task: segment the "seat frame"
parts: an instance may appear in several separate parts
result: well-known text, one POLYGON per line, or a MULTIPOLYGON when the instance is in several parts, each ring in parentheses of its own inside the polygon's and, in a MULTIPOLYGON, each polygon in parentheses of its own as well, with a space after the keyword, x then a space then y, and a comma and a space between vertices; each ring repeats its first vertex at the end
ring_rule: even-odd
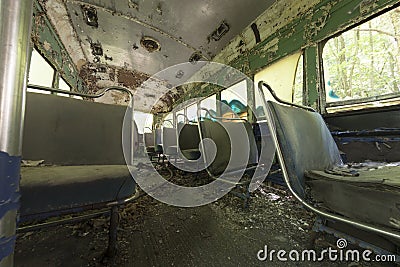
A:
MULTIPOLYGON (((252 181, 241 181, 234 183, 233 182, 219 177, 214 175, 207 166, 206 170, 209 175, 212 179, 221 181, 227 183, 234 184, 234 188, 240 188, 244 189, 244 193, 233 190, 228 192, 244 200, 243 207, 246 208, 248 207, 249 203, 251 189, 251 185, 252 181)), ((243 118, 233 118, 217 117, 211 114, 209 110, 205 108, 201 108, 197 110, 197 115, 199 119, 199 122, 197 122, 199 132, 200 140, 203 140, 204 138, 203 132, 201 128, 200 117, 201 119, 201 112, 204 111, 214 120, 220 121, 235 122, 241 121, 242 122, 249 122, 243 118)), ((241 173, 252 172, 258 168, 270 171, 271 165, 260 162, 259 163, 258 156, 256 162, 246 165, 244 172, 241 170, 232 170, 225 174, 231 175, 235 175, 241 173)), ((252 180, 258 179, 268 175, 268 173, 261 172, 259 176, 253 178, 252 180)), ((203 144, 202 150, 205 152, 206 151, 203 144)), ((257 151, 256 145, 254 141, 254 147, 257 151)), ((206 163, 206 157, 204 157, 204 163, 206 163)), ((251 140, 249 140, 249 145, 252 146, 252 144, 250 144, 251 140)))
POLYGON ((389 229, 384 228, 347 218, 340 215, 320 210, 309 203, 295 190, 291 184, 291 178, 288 171, 286 162, 286 158, 284 157, 280 143, 279 143, 275 125, 275 119, 272 111, 265 96, 263 88, 264 86, 279 104, 293 107, 308 111, 309 112, 316 112, 314 109, 294 104, 284 101, 277 97, 277 96, 273 90, 268 84, 261 80, 258 84, 258 88, 259 92, 262 97, 263 105, 267 112, 266 114, 270 130, 276 149, 279 162, 281 166, 285 182, 288 188, 295 198, 308 209, 322 217, 328 219, 335 221, 341 222, 364 230, 372 232, 392 238, 400 241, 400 234, 393 231, 389 229))
MULTIPOLYGON (((135 186, 135 191, 133 195, 123 199, 106 202, 97 203, 71 208, 67 208, 27 215, 20 218, 22 222, 35 222, 34 224, 17 227, 17 233, 21 233, 39 230, 49 227, 74 223, 102 216, 110 216, 109 222, 108 245, 104 256, 111 257, 115 257, 117 250, 117 230, 119 222, 119 216, 118 209, 123 206, 134 201, 140 197, 139 192, 135 186), (59 217, 66 215, 73 215, 90 211, 89 214, 72 216, 71 218, 63 218, 49 222, 37 223, 36 221, 50 218, 59 217)), ((88 98, 99 98, 109 91, 114 90, 124 92, 128 94, 130 99, 129 107, 132 113, 131 129, 134 129, 133 102, 133 95, 127 88, 115 86, 105 88, 99 93, 94 95, 68 91, 52 88, 34 85, 28 85, 28 88, 36 89, 46 91, 53 93, 59 93, 68 94, 72 96, 78 96, 88 98)), ((131 145, 129 153, 130 157, 130 165, 133 165, 134 145, 134 135, 131 133, 131 145)))

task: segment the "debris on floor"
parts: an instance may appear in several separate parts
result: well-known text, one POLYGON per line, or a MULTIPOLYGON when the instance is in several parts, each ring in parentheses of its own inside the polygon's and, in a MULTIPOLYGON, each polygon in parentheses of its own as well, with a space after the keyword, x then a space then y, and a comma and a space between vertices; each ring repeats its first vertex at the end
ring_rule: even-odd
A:
MULTIPOLYGON (((201 207, 191 208, 182 208, 166 205, 146 195, 120 210, 120 222, 118 230, 118 255, 112 259, 105 258, 103 254, 107 246, 108 236, 108 218, 102 217, 71 225, 66 225, 49 228, 39 231, 22 234, 18 236, 15 255, 15 266, 167 266, 264 266, 268 263, 257 260, 257 252, 267 245, 272 249, 301 250, 309 249, 312 238, 311 231, 315 218, 313 214, 302 207, 290 194, 285 187, 264 183, 252 194, 247 208, 243 208, 243 200, 230 194, 213 203, 201 207)), ((207 174, 190 175, 175 171, 171 178, 174 183, 183 183, 183 179, 189 180, 196 184, 204 183, 207 174)), ((274 262, 274 266, 298 266, 299 262, 274 262)), ((320 262, 302 262, 301 266, 321 266, 320 262)), ((348 266, 332 262, 324 262, 324 266, 348 266)), ((164 170, 165 176, 170 172, 164 170)))

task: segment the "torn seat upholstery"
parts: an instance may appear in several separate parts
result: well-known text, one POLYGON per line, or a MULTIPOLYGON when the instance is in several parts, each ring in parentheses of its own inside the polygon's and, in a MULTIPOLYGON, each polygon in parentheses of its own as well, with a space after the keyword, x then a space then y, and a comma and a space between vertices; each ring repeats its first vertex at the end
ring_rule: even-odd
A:
POLYGON ((343 175, 344 172, 336 172, 328 170, 345 169, 341 161, 339 151, 329 131, 320 114, 297 107, 284 105, 268 101, 268 109, 275 125, 278 142, 289 177, 291 185, 299 196, 310 198, 319 207, 355 220, 392 229, 400 232, 400 166, 384 167, 358 171, 358 175, 343 175))

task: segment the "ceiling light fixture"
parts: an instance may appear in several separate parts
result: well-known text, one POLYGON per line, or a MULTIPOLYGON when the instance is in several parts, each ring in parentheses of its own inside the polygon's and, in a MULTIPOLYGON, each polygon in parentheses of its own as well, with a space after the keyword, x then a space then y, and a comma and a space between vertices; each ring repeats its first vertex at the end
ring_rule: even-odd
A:
POLYGON ((144 36, 141 40, 140 42, 141 46, 147 50, 148 52, 152 52, 159 51, 161 48, 161 46, 159 42, 153 38, 152 37, 144 36))

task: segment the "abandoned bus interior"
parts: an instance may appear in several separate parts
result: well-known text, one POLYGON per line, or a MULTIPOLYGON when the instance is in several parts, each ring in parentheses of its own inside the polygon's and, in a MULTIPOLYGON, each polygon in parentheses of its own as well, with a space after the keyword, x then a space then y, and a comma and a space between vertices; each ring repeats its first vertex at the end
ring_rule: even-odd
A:
POLYGON ((0 266, 265 266, 392 266, 400 263, 400 3, 395 0, 209 0, 187 1, 169 0, 0 0, 0 266))

